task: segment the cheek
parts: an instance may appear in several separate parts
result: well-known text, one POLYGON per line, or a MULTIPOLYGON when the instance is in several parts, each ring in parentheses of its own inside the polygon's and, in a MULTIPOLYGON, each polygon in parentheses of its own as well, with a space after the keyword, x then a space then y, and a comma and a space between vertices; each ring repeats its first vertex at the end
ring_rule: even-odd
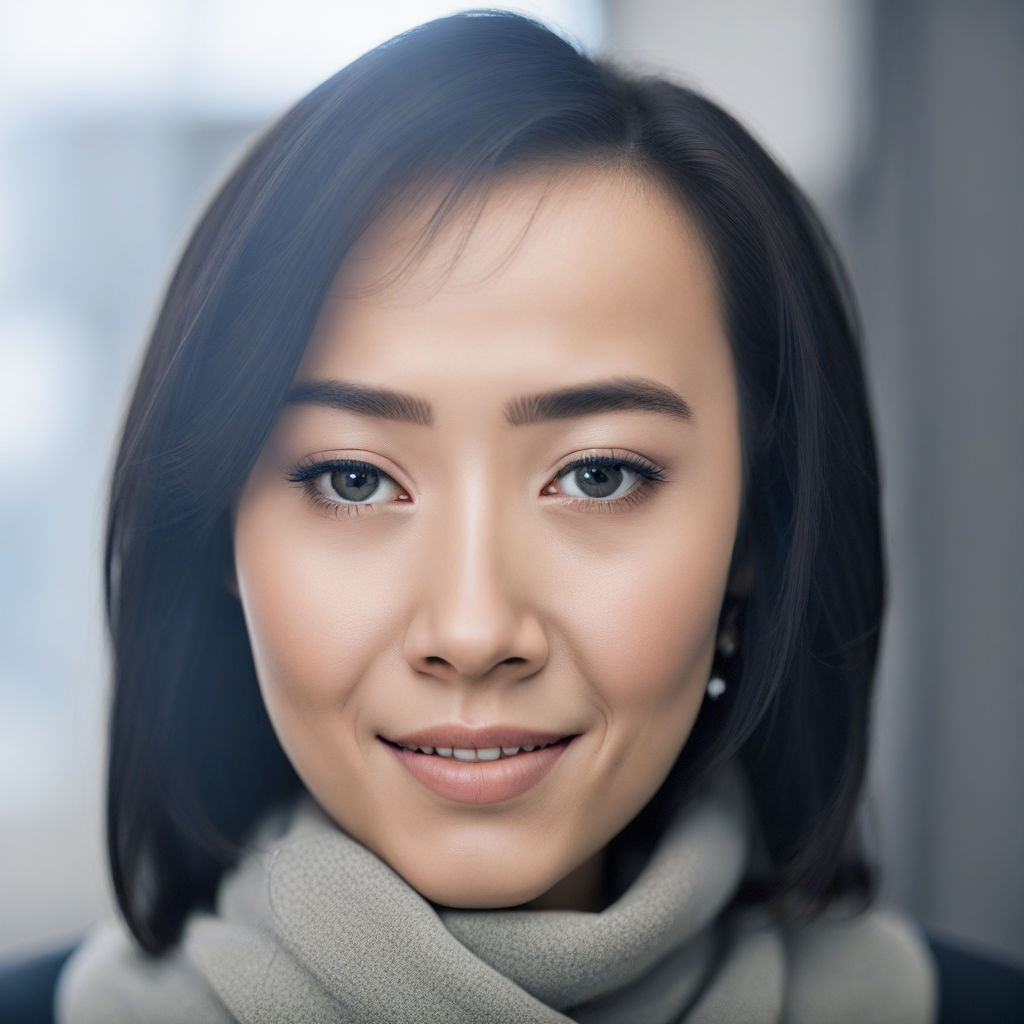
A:
POLYGON ((594 705, 604 719, 603 777, 608 780, 603 796, 624 824, 654 793, 684 747, 702 705, 714 655, 719 614, 728 579, 738 501, 730 500, 673 502, 619 534, 615 558, 608 549, 598 557, 577 560, 595 570, 588 586, 579 586, 571 604, 573 620, 565 621, 594 705))
POLYGON ((645 803, 671 767, 687 740, 701 707, 713 657, 719 601, 714 590, 702 590, 698 581, 665 571, 617 595, 617 600, 608 604, 606 621, 620 623, 614 641, 607 636, 589 648, 594 657, 588 674, 596 703, 605 718, 609 742, 606 749, 616 788, 621 788, 625 798, 634 803, 645 803))
POLYGON ((272 716, 277 708, 311 712, 344 704, 375 653, 393 632, 393 610, 385 598, 387 591, 386 568, 372 554, 373 544, 338 550, 337 530, 331 532, 331 523, 304 523, 269 499, 262 503, 258 498, 244 502, 235 525, 235 561, 239 590, 260 685, 272 716))
POLYGON ((706 580, 702 574, 676 569, 667 558, 656 572, 652 571, 635 578, 607 602, 606 615, 620 623, 620 642, 605 654, 604 661, 617 665, 616 679, 628 674, 638 680, 648 680, 656 688, 667 681, 675 680, 683 684, 693 663, 703 663, 703 653, 713 641, 719 604, 720 587, 718 579, 706 580))
POLYGON ((639 542, 625 546, 622 560, 606 562, 601 573, 573 597, 573 620, 565 626, 576 638, 573 645, 586 661, 585 670, 611 714, 627 711, 657 717, 679 703, 692 706, 691 694, 703 694, 714 651, 718 617, 725 589, 731 552, 731 533, 722 530, 719 538, 698 529, 689 531, 677 522, 653 523, 639 542))

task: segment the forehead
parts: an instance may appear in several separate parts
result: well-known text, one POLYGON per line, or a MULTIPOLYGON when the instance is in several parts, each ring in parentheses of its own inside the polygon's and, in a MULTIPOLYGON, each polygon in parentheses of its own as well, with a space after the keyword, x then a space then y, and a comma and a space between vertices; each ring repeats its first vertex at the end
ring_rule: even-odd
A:
POLYGON ((467 195, 438 222, 436 200, 426 199, 396 210, 373 226, 348 254, 330 290, 298 376, 353 377, 365 383, 393 386, 392 373, 426 381, 443 369, 446 377, 499 374, 527 385, 543 375, 547 384, 569 383, 582 374, 692 378, 698 356, 727 350, 712 265, 706 248, 683 205, 649 177, 621 169, 582 168, 520 174, 467 195))

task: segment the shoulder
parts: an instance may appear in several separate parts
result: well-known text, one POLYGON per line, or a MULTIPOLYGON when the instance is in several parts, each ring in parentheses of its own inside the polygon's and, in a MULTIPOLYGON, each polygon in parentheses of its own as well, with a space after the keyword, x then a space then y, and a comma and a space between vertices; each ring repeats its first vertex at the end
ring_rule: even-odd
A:
POLYGON ((790 969, 787 987, 785 1021, 792 1024, 932 1024, 937 1014, 937 974, 928 948, 912 923, 896 911, 874 908, 852 917, 827 916, 789 932, 786 941, 790 969))
MULTIPOLYGON (((118 1024, 142 1021, 153 1024, 187 1021, 197 1024, 233 1024, 234 1019, 225 1007, 223 995, 214 990, 207 959, 215 955, 225 929, 233 927, 239 942, 252 925, 258 933, 270 916, 266 888, 267 871, 284 841, 319 834, 327 829, 327 817, 310 799, 302 799, 271 813, 255 828, 246 857, 223 877, 218 891, 216 914, 192 913, 186 923, 182 944, 155 958, 141 949, 120 921, 107 921, 93 929, 75 952, 59 976, 56 997, 56 1024, 118 1024)), ((225 988, 232 993, 237 987, 230 979, 225 988)))
POLYGON ((56 996, 56 1021, 60 1024, 115 1024, 145 1020, 151 1024, 169 1024, 186 1020, 201 1024, 231 1024, 232 1020, 209 986, 180 953, 173 951, 159 957, 152 957, 141 950, 122 926, 114 922, 106 922, 92 930, 65 966, 59 978, 56 996))

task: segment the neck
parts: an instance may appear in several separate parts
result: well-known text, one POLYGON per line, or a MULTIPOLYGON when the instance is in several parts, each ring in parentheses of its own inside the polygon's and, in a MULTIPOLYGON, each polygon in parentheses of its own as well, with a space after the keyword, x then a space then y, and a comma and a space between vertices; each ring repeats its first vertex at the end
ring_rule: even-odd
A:
POLYGON ((530 910, 569 910, 596 913, 603 909, 606 904, 605 893, 605 851, 603 848, 541 895, 515 909, 530 910))

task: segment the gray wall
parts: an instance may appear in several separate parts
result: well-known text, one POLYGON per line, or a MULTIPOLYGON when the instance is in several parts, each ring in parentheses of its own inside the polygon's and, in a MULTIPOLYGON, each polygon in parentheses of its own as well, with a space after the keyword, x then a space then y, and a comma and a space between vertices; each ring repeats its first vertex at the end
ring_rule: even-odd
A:
POLYGON ((608 0, 606 30, 610 54, 674 70, 719 99, 752 127, 816 198, 851 263, 865 318, 868 368, 879 424, 891 566, 891 604, 876 711, 870 810, 884 867, 885 895, 936 930, 1024 962, 1024 743, 1024 689, 1016 645, 1024 618, 1024 458, 1024 287, 1024 6, 1015 0, 878 0, 699 1, 608 0))
POLYGON ((1024 956, 1024 743, 1024 681, 1016 647, 1024 614, 1024 402, 1024 289, 1024 6, 1013 0, 965 4, 950 0, 904 0, 876 5, 872 150, 851 206, 858 276, 861 280, 887 454, 895 619, 890 634, 889 689, 903 688, 900 730, 882 731, 886 769, 875 779, 886 833, 900 838, 891 858, 893 889, 935 928, 1024 956), (899 799, 885 800, 883 787, 897 776, 899 799))

